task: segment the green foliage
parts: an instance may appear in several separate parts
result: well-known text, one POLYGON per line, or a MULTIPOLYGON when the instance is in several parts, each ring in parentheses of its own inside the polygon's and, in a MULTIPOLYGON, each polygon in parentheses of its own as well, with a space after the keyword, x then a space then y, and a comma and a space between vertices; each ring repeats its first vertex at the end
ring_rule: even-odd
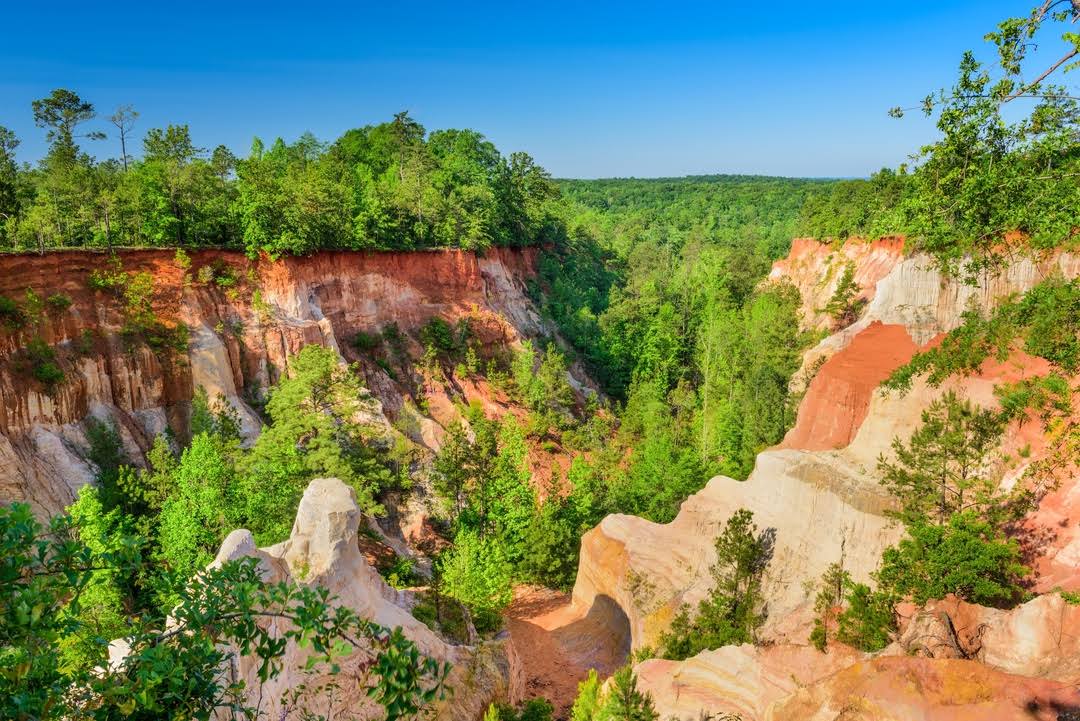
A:
POLYGON ((47 392, 53 392, 56 386, 63 382, 65 375, 63 371, 56 361, 56 354, 54 349, 50 346, 39 336, 35 336, 28 343, 25 350, 27 362, 32 376, 46 388, 47 392))
POLYGON ((190 446, 184 450, 172 479, 173 489, 161 508, 160 527, 161 556, 170 568, 187 576, 206 566, 213 558, 225 535, 234 528, 242 527, 236 509, 241 501, 235 497, 237 481, 234 455, 236 446, 204 432, 193 438, 190 446))
POLYGON ((200 386, 195 389, 191 403, 191 414, 189 424, 189 432, 192 437, 202 434, 208 434, 224 441, 239 441, 241 437, 241 426, 238 412, 226 401, 221 396, 211 402, 205 389, 200 386))
MULTIPOLYGON (((638 514, 660 522, 671 521, 686 496, 700 489, 705 479, 718 472, 745 478, 757 453, 780 440, 796 416, 788 388, 810 336, 799 331, 799 294, 790 286, 777 284, 757 285, 769 268, 769 259, 737 233, 702 241, 712 216, 699 220, 689 214, 676 221, 657 210, 659 216, 644 228, 642 216, 617 206, 600 213, 583 209, 571 223, 566 244, 541 260, 539 291, 544 308, 608 392, 625 402, 615 439, 602 442, 605 451, 595 462, 611 488, 603 500, 607 511, 638 514)), ((530 362, 520 355, 513 364, 518 387, 529 387, 530 362)), ((652 207, 645 190, 667 188, 665 183, 626 181, 652 207)), ((621 197, 620 182, 599 183, 612 197, 621 197)), ((739 211, 726 207, 717 223, 735 222, 723 213, 739 211)), ((693 206, 705 213, 704 194, 693 206)))
POLYGON ((45 304, 51 312, 57 313, 61 313, 66 310, 72 305, 72 301, 71 297, 63 293, 52 293, 45 300, 45 304))
POLYGON ((86 437, 89 445, 85 456, 96 468, 95 478, 104 496, 105 505, 111 508, 115 506, 121 501, 117 484, 121 468, 128 460, 115 424, 110 420, 104 422, 90 415, 83 422, 86 437))
POLYGON ((528 699, 518 710, 507 706, 499 705, 490 706, 484 717, 484 721, 552 721, 554 710, 553 706, 546 699, 540 698, 528 699))
POLYGON ((668 236, 680 244, 698 237, 710 244, 729 247, 745 246, 768 258, 777 258, 785 254, 795 230, 795 221, 805 198, 817 189, 831 185, 828 181, 757 176, 707 175, 680 178, 579 180, 561 180, 560 185, 566 198, 581 207, 579 215, 583 221, 601 226, 606 233, 623 236, 622 243, 632 243, 642 235, 668 236))
POLYGON ((514 353, 510 366, 516 396, 533 414, 531 423, 543 436, 551 429, 569 428, 574 422, 575 395, 569 383, 565 358, 553 343, 548 344, 539 362, 532 341, 523 341, 522 348, 514 353))
POLYGON ((26 314, 16 301, 6 296, 0 296, 0 323, 9 331, 16 331, 26 326, 29 320, 26 314))
POLYGON ((576 578, 581 536, 592 525, 579 517, 574 503, 570 500, 560 498, 556 495, 550 495, 533 517, 525 535, 524 550, 521 566, 522 575, 533 582, 552 588, 570 590, 576 578))
POLYGON ((61 719, 65 718, 208 719, 223 711, 239 718, 256 718, 257 691, 219 672, 237 650, 257 662, 257 678, 264 682, 278 676, 287 642, 300 642, 312 652, 312 667, 335 674, 341 653, 360 653, 375 675, 368 693, 385 708, 387 719, 407 719, 440 695, 449 669, 425 657, 397 629, 387 630, 360 618, 347 607, 335 604, 326 590, 262 582, 254 559, 244 559, 206 570, 196 581, 172 580, 169 627, 162 616, 126 614, 105 619, 97 615, 108 581, 140 570, 139 539, 125 538, 112 547, 97 543, 94 533, 106 518, 87 490, 77 504, 79 528, 71 517, 57 517, 44 529, 23 503, 0 509, 0 655, 8 672, 0 675, 0 716, 10 718, 61 719), (116 665, 104 663, 109 637, 119 623, 130 650, 116 665), (281 623, 264 623, 272 617, 281 623))
POLYGON ((891 635, 896 629, 896 621, 893 609, 895 598, 886 592, 872 590, 868 585, 848 581, 845 585, 845 595, 848 605, 838 616, 837 640, 868 652, 878 651, 888 645, 892 639, 891 635))
POLYGON ((673 621, 671 627, 661 638, 663 657, 678 660, 688 658, 703 650, 718 648, 725 645, 754 642, 756 631, 765 620, 761 585, 764 572, 772 556, 775 534, 769 530, 758 533, 751 511, 740 509, 729 519, 715 543, 717 559, 711 569, 714 586, 709 596, 700 602, 695 615, 691 617, 689 609, 684 607, 673 621))
MULTIPOLYGON (((529 245, 549 242, 562 233, 557 208, 559 191, 546 172, 523 152, 504 157, 481 134, 466 129, 427 132, 404 112, 388 123, 351 130, 329 146, 307 133, 289 145, 279 138, 268 146, 256 139, 248 158, 238 159, 222 145, 210 151, 196 146, 187 125, 172 124, 145 132, 142 159, 132 159, 125 143, 139 114, 127 106, 109 119, 121 132, 120 160, 97 161, 78 147, 77 139, 105 137, 101 133, 76 134, 76 127, 94 117, 93 105, 67 89, 33 102, 34 118, 49 132, 50 152, 35 169, 20 167, 13 156, 19 140, 5 127, 0 132, 0 243, 9 248, 160 246, 244 248, 251 254, 306 254, 323 248, 402 249, 451 246, 482 251, 493 245, 529 245)), ((234 279, 219 275, 212 279, 219 287, 229 287, 234 279)))
POLYGON ((578 683, 578 692, 570 712, 570 721, 594 721, 601 707, 601 684, 599 676, 595 669, 590 669, 586 678, 578 683))
MULTIPOLYGON (((106 568, 89 572, 85 584, 79 591, 78 603, 69 605, 63 612, 73 615, 72 632, 58 641, 62 668, 86 673, 104 662, 106 657, 101 639, 122 638, 127 632, 127 621, 122 614, 123 598, 119 584, 122 580, 115 570, 106 568)), ((68 510, 75 528, 77 541, 82 544, 97 558, 123 554, 123 541, 114 533, 122 524, 119 508, 106 511, 101 501, 99 490, 85 485, 80 491, 78 497, 68 510)))
POLYGON ((840 330, 850 325, 856 321, 866 301, 859 297, 860 287, 854 279, 855 265, 850 261, 846 266, 832 295, 826 305, 820 310, 831 316, 834 321, 834 330, 840 330))
POLYGON ((500 540, 495 537, 483 537, 471 529, 463 529, 455 535, 453 547, 440 561, 444 593, 466 605, 474 615, 474 622, 479 630, 492 630, 500 625, 499 613, 510 603, 512 592, 513 569, 500 540))
POLYGON ((922 413, 922 423, 906 444, 895 438, 892 446, 895 459, 881 457, 878 464, 881 482, 900 504, 900 516, 906 523, 927 522, 943 525, 957 512, 972 509, 983 517, 992 518, 999 522, 1016 519, 1026 507, 1021 503, 1009 503, 1010 500, 1023 501, 1017 492, 1013 500, 997 493, 995 480, 989 476, 991 456, 1004 431, 1003 418, 996 412, 977 407, 950 391, 929 405, 922 413))
POLYGON ((125 272, 118 256, 112 256, 107 269, 93 270, 88 277, 88 286, 93 290, 111 295, 120 303, 123 320, 121 335, 130 346, 139 341, 145 342, 155 353, 175 355, 187 352, 189 330, 184 324, 177 322, 170 324, 162 321, 155 311, 153 304, 154 294, 154 277, 148 270, 134 273, 125 272))
POLYGON ((878 575, 879 584, 889 589, 899 598, 910 598, 918 605, 953 594, 969 602, 987 606, 1009 607, 1023 600, 1026 595, 1023 583, 1031 570, 1022 565, 1020 547, 1016 540, 1005 538, 1001 529, 983 519, 974 510, 955 512, 944 526, 922 522, 907 525, 907 537, 884 552, 878 575))
POLYGON ((1026 351, 1047 360, 1066 373, 1074 373, 1080 366, 1080 280, 1066 281, 1058 277, 1052 277, 1037 284, 1022 297, 1005 299, 987 316, 974 307, 963 312, 961 325, 949 332, 938 346, 915 355, 909 362, 892 373, 884 384, 888 388, 904 391, 909 390, 914 378, 925 374, 928 382, 935 387, 953 374, 973 374, 988 357, 1004 362, 1018 339, 1022 339, 1026 351))
POLYGON ((1009 390, 1002 414, 982 409, 948 392, 923 411, 922 423, 906 444, 895 438, 892 459, 880 458, 881 481, 899 503, 897 515, 905 524, 906 536, 898 544, 885 550, 876 575, 877 591, 863 584, 844 583, 848 606, 838 617, 837 639, 871 652, 887 645, 896 626, 892 605, 906 599, 919 605, 951 594, 973 603, 1007 608, 1025 599, 1029 569, 1024 566, 1018 541, 1008 538, 1010 527, 1032 507, 1033 493, 1021 482, 1008 492, 1000 491, 997 479, 991 476, 992 454, 1000 439, 1008 416, 1020 412, 1019 398, 1031 399, 1029 386, 1026 390, 1009 390))
POLYGON ((799 212, 795 233, 800 236, 807 236, 820 239, 877 238, 904 232, 907 228, 907 218, 903 210, 903 203, 910 194, 911 184, 907 168, 902 165, 897 172, 887 168, 874 173, 868 180, 846 180, 816 187, 807 197, 799 212))
POLYGON ((815 598, 814 610, 817 615, 809 639, 812 645, 820 651, 825 652, 827 647, 829 636, 837 616, 837 608, 842 606, 848 588, 851 584, 851 576, 838 562, 830 565, 822 577, 818 593, 815 598))
POLYGON ((420 340, 422 345, 434 348, 439 355, 446 358, 456 354, 463 349, 464 343, 468 338, 468 325, 463 325, 456 333, 454 328, 445 320, 436 316, 429 320, 420 330, 420 340))
MULTIPOLYGON (((1061 62, 1032 67, 1037 50, 1050 47, 1056 61, 1063 51, 1070 58, 1078 46, 1075 33, 1065 31, 1056 43, 1046 26, 1074 21, 1075 15, 1048 2, 1024 17, 1007 19, 984 38, 993 44, 998 55, 997 67, 982 65, 971 51, 965 53, 960 63, 958 80, 952 88, 928 95, 920 107, 927 116, 935 116, 940 139, 920 149, 915 170, 884 171, 867 181, 845 181, 806 201, 800 221, 800 232, 821 238, 841 238, 851 235, 873 237, 893 233, 907 233, 913 248, 930 253, 945 270, 974 280, 981 270, 1001 270, 1015 244, 1043 250, 1071 244, 1080 221, 1080 187, 1074 181, 1080 159, 1080 143, 1077 139, 1077 100, 1061 87, 1050 84, 1054 71, 1075 67, 1061 62), (1007 104, 1022 98, 1023 110, 1007 104)), ((905 110, 895 107, 890 113, 899 118, 905 110)))
POLYGON ((395 556, 393 563, 385 568, 379 568, 380 574, 390 586, 400 589, 409 588, 419 584, 422 578, 415 570, 416 562, 414 558, 402 556, 395 556))
POLYGON ((350 343, 358 352, 367 353, 377 348, 381 341, 381 339, 378 335, 367 333, 363 331, 358 331, 352 338, 350 343))
POLYGON ((354 488, 361 508, 371 512, 379 510, 375 495, 395 480, 377 450, 383 432, 362 420, 373 408, 373 400, 361 380, 358 369, 340 365, 336 352, 322 346, 308 345, 290 360, 290 374, 271 390, 265 409, 272 423, 264 427, 254 446, 240 460, 243 490, 236 495, 243 499, 245 524, 262 544, 277 542, 288 536, 295 510, 308 481, 316 477, 337 477, 354 488))
POLYGON ((629 666, 625 666, 614 673, 612 686, 604 701, 603 707, 596 718, 600 721, 658 721, 659 717, 650 694, 637 689, 637 677, 629 666))

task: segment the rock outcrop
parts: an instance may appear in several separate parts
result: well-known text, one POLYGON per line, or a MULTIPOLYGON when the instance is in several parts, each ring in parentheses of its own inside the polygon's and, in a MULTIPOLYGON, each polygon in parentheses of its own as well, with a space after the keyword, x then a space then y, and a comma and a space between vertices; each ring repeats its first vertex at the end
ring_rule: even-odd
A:
POLYGON ((675 520, 668 524, 656 524, 634 516, 611 515, 583 537, 580 566, 573 594, 574 604, 583 611, 597 603, 612 600, 628 619, 633 648, 655 645, 683 604, 694 606, 711 590, 710 566, 716 561, 713 541, 728 518, 739 508, 753 509, 758 528, 773 535, 775 545, 765 584, 770 616, 762 635, 777 640, 794 633, 804 641, 808 602, 817 591, 805 583, 818 580, 830 564, 842 561, 855 578, 866 579, 877 564, 881 549, 898 538, 899 531, 883 514, 889 502, 878 486, 865 483, 858 468, 853 467, 839 454, 827 456, 792 450, 774 450, 759 455, 753 474, 744 482, 718 476, 685 502, 675 520))
POLYGON ((1006 673, 1052 680, 1076 686, 1080 684, 1080 606, 1068 604, 1059 593, 1047 593, 1010 610, 1000 610, 963 602, 953 597, 929 603, 908 620, 895 644, 885 652, 936 658, 962 658, 973 659, 1006 673))
MULTIPOLYGON (((242 557, 255 557, 266 582, 286 581, 326 588, 336 597, 336 603, 353 609, 361 616, 388 628, 399 627, 428 657, 453 664, 448 684, 454 691, 435 708, 436 718, 471 720, 479 718, 490 703, 518 702, 524 693, 521 667, 508 636, 474 646, 450 645, 410 614, 410 597, 389 587, 359 551, 356 534, 362 518, 352 490, 338 479, 317 479, 311 482, 302 498, 289 540, 268 548, 257 548, 249 531, 236 530, 226 538, 214 564, 242 557)), ((290 643, 285 652, 281 675, 261 686, 254 662, 242 659, 238 669, 253 695, 261 695, 266 718, 280 718, 288 691, 306 683, 311 689, 332 678, 304 672, 308 651, 290 643)), ((355 653, 341 662, 341 689, 333 698, 334 714, 365 719, 381 719, 381 712, 354 681, 365 654, 355 653)), ((327 714, 330 699, 326 694, 315 693, 304 701, 310 711, 327 714)))
MULTIPOLYGON (((513 346, 524 338, 550 332, 525 295, 526 282, 535 274, 536 249, 492 249, 483 258, 465 251, 393 252, 324 252, 307 257, 252 260, 235 251, 193 251, 187 261, 166 250, 123 251, 118 254, 124 273, 148 273, 153 281, 152 312, 168 326, 181 323, 190 331, 186 351, 176 352, 148 344, 139 333, 125 332, 129 319, 123 301, 106 290, 94 290, 90 275, 118 271, 107 255, 88 251, 61 251, 40 255, 9 255, 0 259, 0 295, 22 303, 28 289, 40 299, 61 293, 72 301, 68 308, 44 311, 21 328, 0 335, 0 499, 29 501, 43 514, 59 512, 73 500, 76 490, 93 478, 94 469, 83 461, 87 444, 81 424, 90 415, 112 419, 134 463, 157 435, 169 428, 179 438, 185 437, 193 390, 201 385, 212 397, 223 396, 237 411, 248 439, 258 433, 259 419, 252 406, 288 368, 290 357, 311 342, 334 348, 347 360, 362 360, 367 383, 391 421, 402 412, 409 379, 396 379, 349 346, 356 332, 376 333, 394 323, 403 334, 404 348, 418 358, 421 352, 410 336, 435 315, 452 322, 468 318, 479 343, 491 349, 513 346), (33 380, 25 346, 36 336, 53 349, 66 378, 53 389, 33 380)), ((436 447, 441 436, 440 418, 415 422, 415 442, 436 447)))
POLYGON ((761 647, 746 644, 706 651, 684 661, 653 659, 635 665, 639 689, 651 693, 661 720, 700 721, 703 713, 720 713, 735 714, 745 721, 753 721, 763 718, 770 705, 803 687, 814 683, 862 659, 863 655, 850 649, 838 648, 825 655, 808 646, 781 645, 761 647))
MULTIPOLYGON (((753 510, 758 527, 775 533, 775 549, 765 582, 769 616, 763 636, 775 640, 806 640, 815 583, 830 563, 839 562, 857 579, 866 580, 879 561, 881 550, 898 539, 901 531, 886 516, 891 502, 879 485, 875 471, 878 457, 889 454, 892 438, 909 436, 926 405, 951 388, 983 406, 995 405, 994 384, 1048 373, 1047 363, 1018 351, 1005 362, 987 361, 977 375, 951 380, 936 389, 918 381, 908 394, 888 393, 878 386, 895 368, 961 322, 961 312, 970 307, 990 308, 1004 296, 1025 291, 1051 272, 1073 277, 1080 273, 1080 257, 1062 254, 1041 262, 1019 258, 1005 273, 976 287, 942 276, 926 256, 903 256, 901 241, 889 240, 876 243, 850 242, 838 247, 797 240, 788 259, 775 264, 771 278, 791 280, 801 291, 809 324, 821 325, 816 311, 832 292, 839 266, 852 262, 869 303, 861 320, 826 339, 806 354, 823 360, 800 406, 797 422, 779 448, 760 453, 754 470, 744 483, 718 476, 685 502, 677 518, 666 526, 627 516, 610 516, 585 536, 573 602, 585 609, 597 598, 610 598, 626 613, 635 647, 654 644, 682 603, 694 605, 708 592, 714 539, 729 516, 740 507, 753 510)), ((1043 445, 1038 422, 1010 428, 1003 450, 1007 456, 1023 448, 1027 457, 1008 472, 1013 479, 1038 458, 1043 445)), ((1073 551, 1071 545, 1055 550, 1066 560, 1073 551)))
POLYGON ((763 721, 988 721, 1061 721, 1074 718, 1080 713, 1080 690, 1057 682, 1010 675, 971 661, 940 659, 885 657, 857 663, 773 703, 763 717, 763 721))

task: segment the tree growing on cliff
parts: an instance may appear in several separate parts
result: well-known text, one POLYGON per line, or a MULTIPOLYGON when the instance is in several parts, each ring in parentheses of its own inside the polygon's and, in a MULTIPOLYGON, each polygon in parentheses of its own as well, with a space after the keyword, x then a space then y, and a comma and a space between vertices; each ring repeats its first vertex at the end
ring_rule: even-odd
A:
POLYGON ((1016 540, 1007 538, 1001 530, 971 509, 954 513, 945 525, 920 522, 908 525, 906 538, 884 551, 877 577, 880 585, 890 591, 896 598, 909 599, 919 604, 951 594, 971 603, 1000 607, 1009 607, 1022 600, 1026 594, 1024 582, 1030 571, 1022 562, 1020 547, 1016 540))
POLYGON ((820 651, 825 651, 827 647, 829 636, 836 622, 837 610, 843 604, 846 592, 851 580, 850 575, 839 562, 830 565, 822 577, 815 600, 814 609, 817 614, 809 639, 812 644, 820 651))
POLYGON ((658 721, 659 715, 655 709, 651 694, 639 690, 637 686, 637 678, 630 666, 624 666, 615 673, 612 684, 599 713, 596 717, 597 721, 658 721))
POLYGON ((296 507, 307 483, 315 477, 337 477, 354 488, 361 508, 369 512, 379 510, 375 495, 393 483, 393 476, 380 458, 377 445, 382 437, 380 428, 365 420, 373 414, 375 405, 356 368, 342 365, 336 352, 326 347, 312 344, 304 347, 289 363, 290 373, 271 392, 265 408, 272 422, 264 427, 251 451, 241 458, 241 479, 244 490, 237 498, 245 504, 244 517, 260 543, 273 543, 287 537, 296 507))
POLYGON ((899 517, 906 523, 930 523, 940 526, 947 524, 954 513, 970 510, 999 524, 1023 511, 996 490, 996 485, 991 477, 993 454, 1004 431, 1002 415, 979 407, 949 391, 931 403, 922 413, 921 424, 907 443, 895 438, 892 445, 894 458, 880 457, 878 463, 882 484, 899 503, 899 517))
POLYGON ((896 619, 894 608, 896 597, 886 589, 873 590, 867 585, 846 579, 844 595, 848 606, 837 616, 837 640, 868 652, 878 651, 889 644, 896 629, 896 619))
POLYGON ((750 643, 756 641, 756 632, 766 618, 762 588, 763 575, 772 557, 776 534, 771 528, 758 533, 751 510, 740 509, 731 516, 715 543, 717 559, 711 569, 714 586, 709 596, 700 602, 695 615, 691 616, 690 609, 684 607, 673 621, 670 630, 661 636, 662 657, 679 660, 687 658, 701 651, 732 644, 750 643))
POLYGON ((880 481, 898 501, 897 517, 905 523, 906 537, 883 552, 882 561, 876 573, 877 589, 858 583, 845 583, 848 607, 838 616, 838 639, 869 651, 885 647, 896 627, 894 604, 902 600, 921 604, 953 594, 970 602, 996 606, 1010 606, 1024 599, 1028 569, 1023 564, 1019 543, 1008 537, 1009 525, 1020 519, 1032 504, 1033 495, 1020 482, 1008 493, 1001 492, 992 475, 993 453, 1004 431, 1006 415, 977 407, 950 391, 929 405, 908 444, 897 438, 893 444, 894 459, 879 458, 880 481))
POLYGON ((829 315, 834 320, 834 331, 842 330, 856 321, 867 301, 859 296, 861 288, 854 278, 855 266, 854 262, 848 262, 831 297, 821 311, 829 315))

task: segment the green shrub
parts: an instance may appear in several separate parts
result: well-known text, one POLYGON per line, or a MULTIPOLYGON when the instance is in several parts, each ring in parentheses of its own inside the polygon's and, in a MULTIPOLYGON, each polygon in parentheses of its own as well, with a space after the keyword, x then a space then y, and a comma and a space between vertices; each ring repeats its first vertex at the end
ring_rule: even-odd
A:
POLYGON ((45 301, 47 307, 53 312, 60 313, 66 310, 71 306, 73 301, 70 296, 62 293, 55 293, 48 296, 45 301))
POLYGON ((444 593, 462 603, 473 613, 475 626, 480 631, 493 631, 501 626, 500 612, 512 601, 512 568, 501 543, 495 538, 484 538, 470 530, 459 531, 454 540, 454 546, 440 561, 444 593))
POLYGON ((694 616, 685 605, 675 618, 668 632, 661 636, 663 658, 678 660, 688 658, 703 650, 753 642, 756 631, 765 620, 761 585, 764 572, 771 559, 774 537, 769 531, 758 533, 751 511, 741 509, 733 514, 716 540, 717 559, 711 570, 714 586, 709 597, 701 601, 694 616))
POLYGON ((517 709, 503 705, 491 705, 483 717, 483 721, 552 721, 554 709, 550 702, 542 698, 534 698, 527 701, 517 709))
POLYGON ((88 279, 88 287, 92 290, 98 292, 107 292, 119 296, 121 295, 128 282, 128 276, 117 263, 115 270, 94 270, 90 272, 88 279))
POLYGON ((848 581, 846 595, 849 605, 838 617, 837 637, 840 641, 865 651, 872 652, 880 650, 889 644, 896 629, 896 622, 893 608, 894 598, 887 593, 873 590, 867 585, 848 581))
POLYGON ((416 571, 416 562, 413 558, 402 556, 395 556, 393 563, 388 567, 379 569, 379 573, 390 586, 400 589, 413 587, 423 580, 416 571))
POLYGON ((971 603, 1002 607, 1014 605, 1025 597, 1024 581, 1030 572, 1021 562, 1021 549, 1015 540, 1005 538, 1003 532, 969 510, 955 513, 945 525, 922 523, 910 524, 907 529, 908 536, 896 545, 885 550, 878 575, 879 583, 890 589, 897 598, 908 598, 921 605, 932 599, 939 599, 951 594, 971 603))
POLYGON ((40 337, 34 337, 28 344, 26 349, 27 357, 33 377, 44 385, 50 391, 64 380, 64 372, 57 363, 54 349, 50 346, 40 337))
POLYGON ((0 296, 0 323, 8 330, 13 331, 18 330, 26 326, 28 322, 27 315, 14 300, 5 296, 0 296))
POLYGON ((351 344, 358 352, 365 353, 372 351, 381 343, 381 338, 377 335, 362 331, 358 331, 351 339, 351 344))
POLYGON ((185 271, 189 269, 191 265, 191 259, 188 253, 182 248, 177 248, 174 255, 174 261, 178 267, 185 271))
POLYGON ((420 343, 441 362, 450 362, 462 356, 466 350, 468 341, 471 336, 471 330, 467 319, 461 319, 456 325, 452 325, 440 317, 433 317, 420 330, 420 343))
POLYGON ((860 287, 854 279, 855 263, 848 261, 844 271, 833 294, 825 306, 820 311, 828 314, 834 321, 834 330, 839 330, 847 327, 856 321, 866 303, 865 299, 859 297, 860 287))
POLYGON ((81 332, 79 337, 73 341, 73 346, 77 353, 84 356, 92 353, 94 349, 95 339, 95 332, 89 328, 84 328, 81 332))

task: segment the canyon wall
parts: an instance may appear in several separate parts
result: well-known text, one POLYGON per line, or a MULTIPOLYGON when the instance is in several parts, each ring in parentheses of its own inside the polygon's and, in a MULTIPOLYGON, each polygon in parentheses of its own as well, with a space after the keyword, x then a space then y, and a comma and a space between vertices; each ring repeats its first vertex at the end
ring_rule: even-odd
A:
MULTIPOLYGON (((1080 255, 1059 254, 1040 259, 1018 258, 1001 274, 971 285, 943 276, 927 256, 904 254, 901 239, 872 242, 855 241, 832 246, 808 240, 796 240, 789 257, 775 264, 769 279, 793 283, 802 295, 805 327, 830 330, 832 321, 822 311, 849 262, 866 304, 858 322, 831 333, 804 354, 804 395, 794 426, 779 446, 762 452, 746 482, 718 476, 685 502, 675 520, 663 525, 628 516, 610 516, 585 536, 573 600, 582 614, 602 600, 612 619, 629 626, 633 648, 654 647, 680 607, 696 605, 710 590, 715 538, 726 521, 739 507, 752 510, 758 527, 774 536, 773 554, 764 583, 768 616, 760 636, 771 648, 738 647, 703 653, 684 662, 649 660, 636 666, 644 687, 653 693, 662 718, 697 719, 699 712, 740 712, 744 719, 843 718, 846 693, 866 693, 867 706, 850 709, 853 718, 885 718, 872 713, 893 698, 904 704, 912 699, 889 686, 905 673, 925 684, 970 684, 991 694, 958 706, 956 717, 933 710, 951 702, 945 695, 925 693, 925 702, 894 718, 983 718, 989 704, 1000 703, 1003 718, 1021 718, 1024 693, 1044 705, 1032 718, 1051 718, 1051 703, 1080 703, 1080 695, 1063 684, 1080 680, 1040 671, 1045 664, 1072 669, 1065 652, 1039 665, 1047 647, 1072 649, 1080 629, 1059 624, 1061 598, 1052 594, 1014 611, 1008 619, 996 616, 981 625, 991 628, 979 653, 981 670, 965 670, 970 661, 883 660, 873 668, 837 653, 821 654, 807 647, 818 581, 829 565, 839 561, 856 580, 869 581, 884 548, 900 538, 903 530, 886 516, 892 502, 877 481, 878 457, 890 454, 893 438, 906 439, 917 426, 923 409, 950 389, 982 406, 995 406, 994 385, 1049 372, 1048 363, 1016 349, 1006 361, 988 360, 976 373, 931 387, 918 379, 908 394, 884 391, 879 384, 894 370, 960 324, 966 309, 988 310, 1009 294, 1022 293, 1053 273, 1072 279, 1080 274, 1080 255)), ((1032 549, 1039 591, 1080 588, 1077 565, 1080 554, 1080 476, 1067 463, 1058 474, 1059 488, 1045 497, 1026 525, 1043 541, 1032 549)), ((996 461, 1004 483, 1013 482, 1049 453, 1042 425, 1036 420, 1008 428, 996 461)))
MULTIPOLYGON (((112 419, 133 462, 162 431, 185 437, 193 392, 200 385, 213 397, 222 394, 239 413, 245 436, 252 438, 261 424, 256 409, 267 388, 288 368, 290 357, 309 342, 334 347, 347 361, 360 361, 369 388, 382 404, 386 422, 397 420, 421 379, 407 377, 411 367, 394 374, 354 350, 349 341, 359 332, 376 333, 394 323, 403 334, 404 351, 419 358, 416 330, 436 315, 452 323, 467 317, 480 345, 493 350, 516 346, 523 338, 551 334, 526 296, 526 284, 535 275, 536 249, 493 249, 482 257, 465 251, 385 252, 325 252, 309 257, 253 260, 233 251, 193 251, 187 259, 165 250, 121 251, 117 256, 125 274, 149 273, 153 283, 151 310, 167 327, 183 324, 190 331, 186 349, 172 350, 130 329, 131 309, 122 292, 95 288, 92 275, 120 271, 103 252, 70 251, 0 257, 0 295, 24 305, 28 289, 41 300, 59 293, 71 300, 69 308, 47 307, 20 327, 0 333, 0 499, 30 501, 40 513, 56 513, 72 501, 78 488, 92 480, 95 470, 85 459, 88 446, 85 418, 112 419), (28 345, 36 337, 53 349, 65 378, 52 388, 35 380, 28 345)), ((443 423, 453 419, 453 404, 434 397, 432 419, 417 414, 407 426, 416 443, 437 447, 443 423)), ((589 382, 578 372, 579 388, 589 382)), ((490 391, 482 400, 493 402, 490 391)))

